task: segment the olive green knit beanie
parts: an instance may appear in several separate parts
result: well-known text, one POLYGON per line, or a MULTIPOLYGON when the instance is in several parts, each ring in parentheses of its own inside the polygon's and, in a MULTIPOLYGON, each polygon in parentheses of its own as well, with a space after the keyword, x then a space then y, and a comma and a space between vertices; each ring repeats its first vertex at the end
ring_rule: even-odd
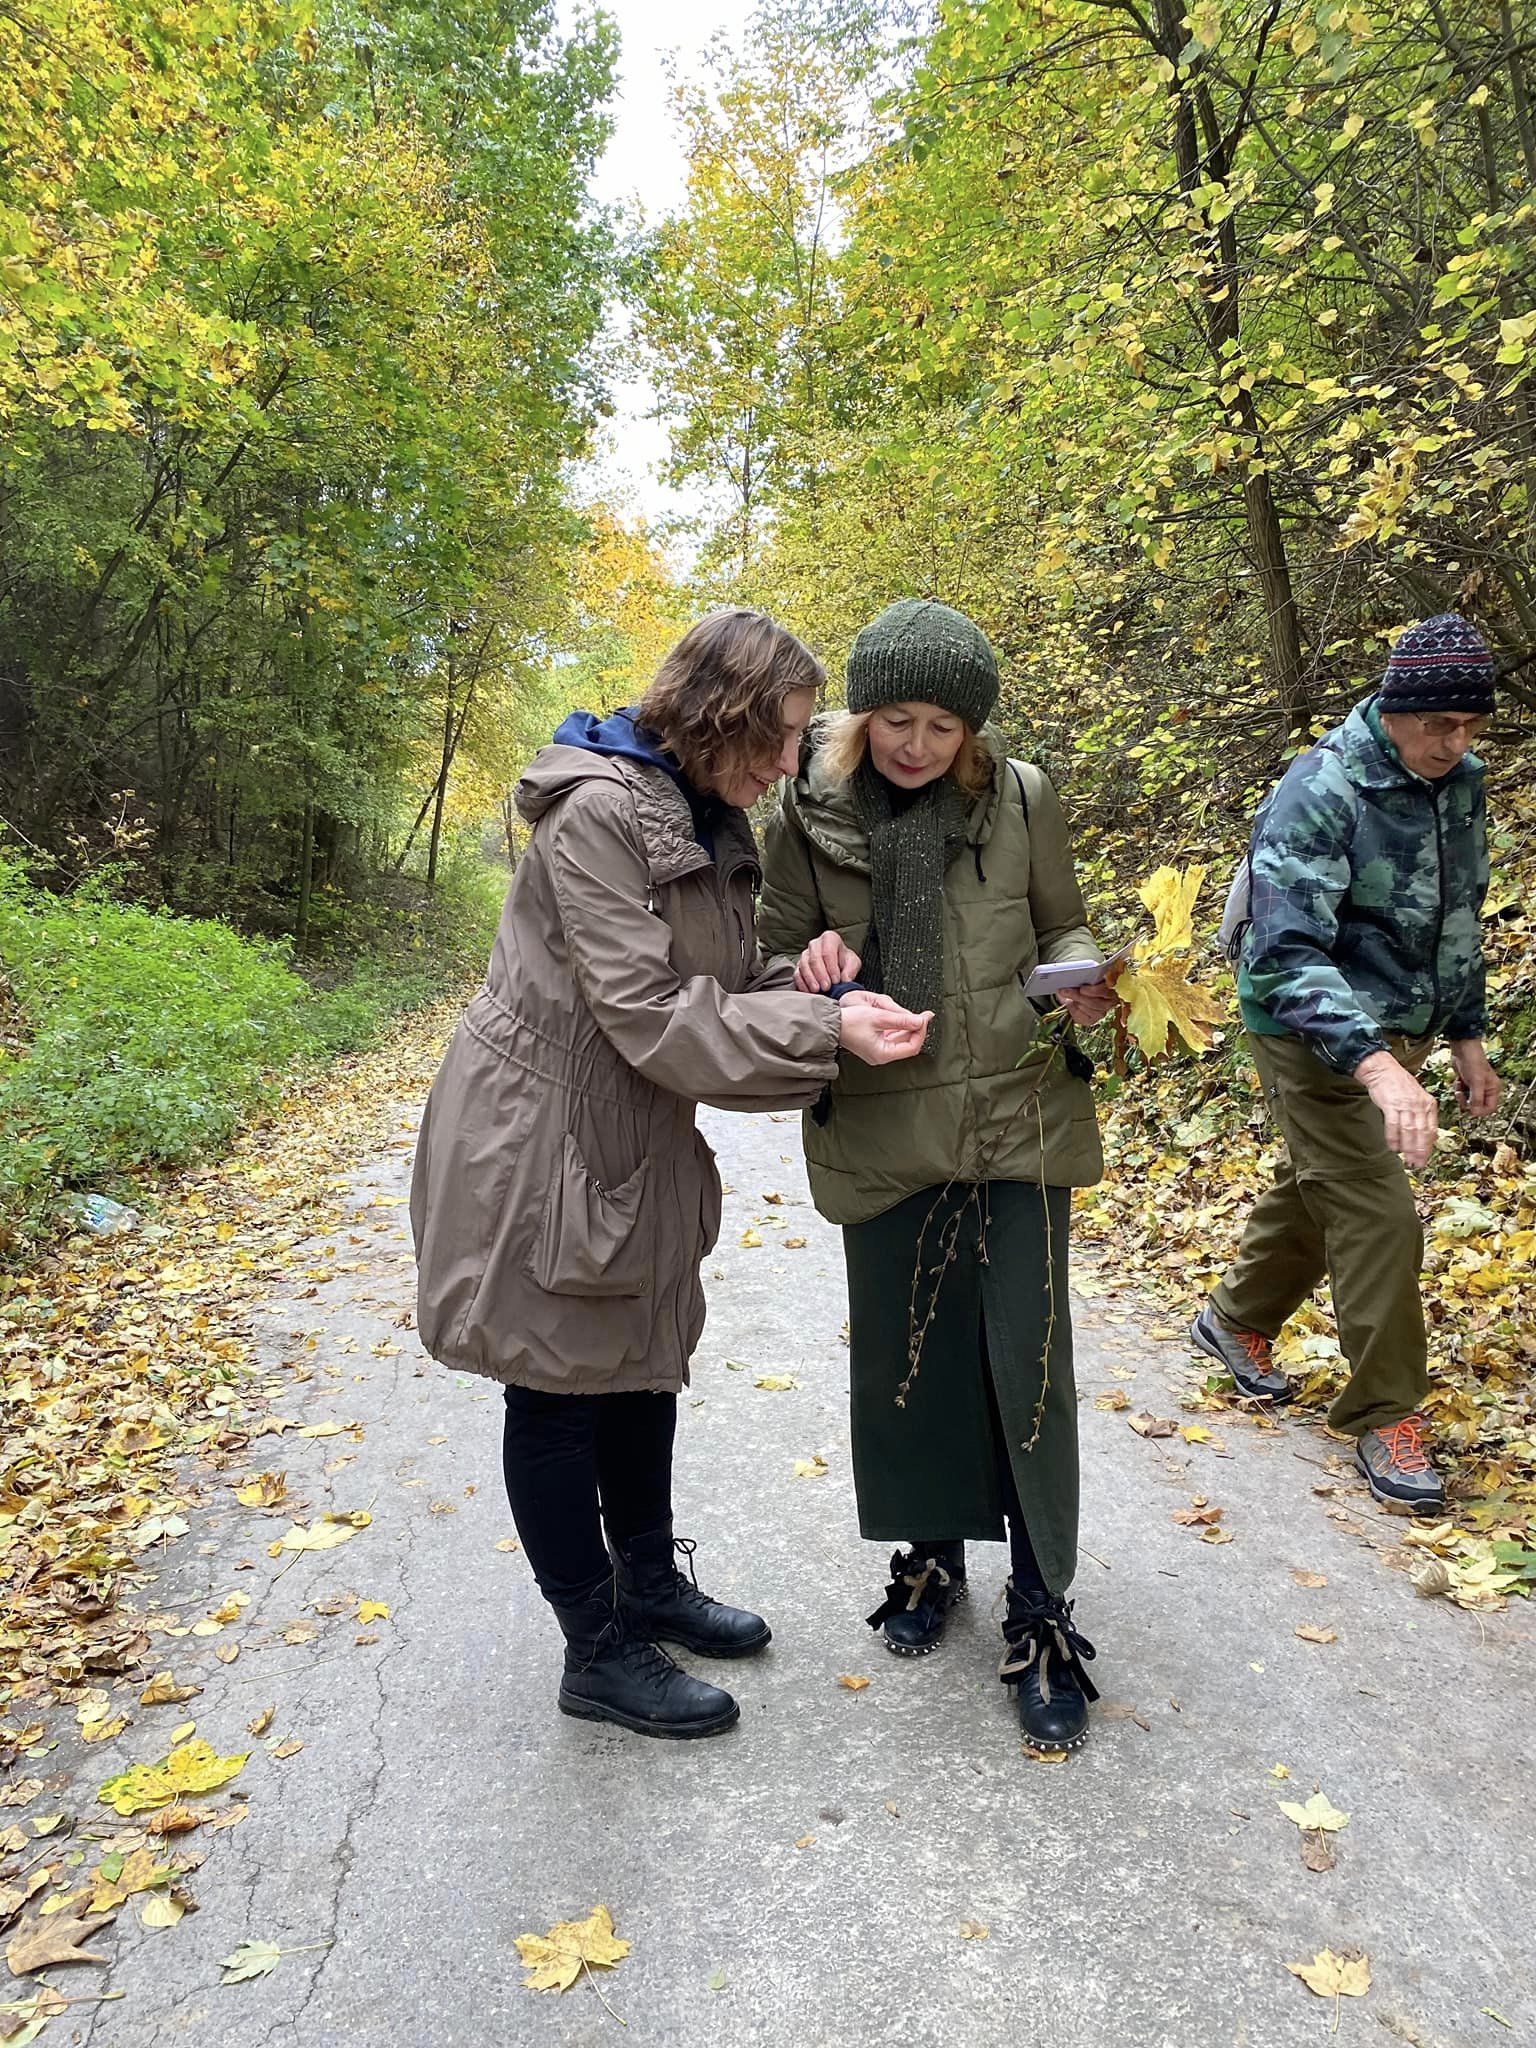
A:
POLYGON ((994 652, 982 631, 960 612, 932 599, 904 599, 892 604, 860 632, 852 645, 847 668, 847 701, 850 712, 865 713, 895 702, 918 701, 934 704, 961 717, 972 731, 980 730, 990 716, 999 694, 999 672, 994 652))

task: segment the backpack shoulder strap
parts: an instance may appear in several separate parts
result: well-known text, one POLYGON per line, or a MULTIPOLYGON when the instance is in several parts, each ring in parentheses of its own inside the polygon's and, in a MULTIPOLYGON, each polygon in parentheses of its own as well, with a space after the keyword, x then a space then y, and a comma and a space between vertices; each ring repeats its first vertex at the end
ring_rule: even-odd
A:
POLYGON ((1030 809, 1028 791, 1024 769, 1019 762, 1010 758, 1009 766, 1018 789, 1020 802, 1026 826, 1029 822, 1029 813, 1030 809))

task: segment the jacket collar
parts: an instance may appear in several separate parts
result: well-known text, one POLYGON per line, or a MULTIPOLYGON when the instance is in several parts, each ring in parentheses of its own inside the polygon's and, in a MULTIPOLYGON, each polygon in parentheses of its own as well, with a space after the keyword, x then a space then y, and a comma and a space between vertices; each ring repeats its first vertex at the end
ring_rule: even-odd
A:
MULTIPOLYGON (((710 856, 696 838, 689 806, 674 777, 661 767, 648 765, 630 758, 610 757, 609 766, 631 791, 652 886, 660 887, 711 865, 710 856)), ((714 829, 716 865, 723 880, 743 865, 761 871, 756 846, 745 812, 730 806, 724 808, 714 829)))
MULTIPOLYGON (((801 765, 794 782, 785 786, 784 804, 793 811, 806 837, 837 865, 862 873, 869 873, 869 838, 858 816, 849 784, 834 780, 826 767, 823 749, 831 721, 823 717, 809 729, 802 744, 801 765)), ((967 843, 984 847, 993 834, 1001 806, 1008 754, 1000 734, 989 724, 978 735, 992 760, 992 775, 988 788, 972 801, 967 810, 967 843)))
POLYGON ((1443 788, 1455 782, 1481 776, 1485 770, 1479 757, 1469 752, 1449 774, 1433 784, 1408 769, 1380 725, 1375 695, 1356 705, 1344 722, 1321 741, 1338 755, 1348 777, 1359 788, 1443 788))

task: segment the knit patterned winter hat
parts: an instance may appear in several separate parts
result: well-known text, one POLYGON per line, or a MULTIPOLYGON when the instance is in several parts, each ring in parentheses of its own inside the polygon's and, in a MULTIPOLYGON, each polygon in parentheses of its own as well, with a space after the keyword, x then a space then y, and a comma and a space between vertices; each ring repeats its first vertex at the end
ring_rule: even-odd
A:
POLYGON ((1404 630, 1394 644, 1378 696, 1378 709, 1384 713, 1440 711, 1485 716, 1495 709, 1494 664, 1490 650, 1475 628, 1459 614, 1446 612, 1404 630))
POLYGON ((905 599, 892 604, 856 636, 846 669, 848 709, 863 714, 892 703, 908 701, 931 703, 962 718, 972 731, 978 731, 992 713, 999 691, 999 673, 994 652, 982 631, 964 615, 935 600, 905 599))

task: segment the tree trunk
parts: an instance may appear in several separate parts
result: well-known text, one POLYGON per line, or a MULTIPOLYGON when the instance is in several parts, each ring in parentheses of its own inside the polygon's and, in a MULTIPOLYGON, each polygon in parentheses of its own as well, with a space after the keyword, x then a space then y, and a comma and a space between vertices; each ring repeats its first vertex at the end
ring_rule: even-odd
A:
POLYGON ((442 825, 448 780, 455 747, 455 736, 451 682, 445 700, 442 756, 435 797, 430 834, 426 883, 428 890, 435 888, 438 866, 442 825))
POLYGON ((315 811, 312 801, 304 806, 300 856, 300 891, 295 936, 295 950, 302 954, 307 940, 312 888, 315 811))

